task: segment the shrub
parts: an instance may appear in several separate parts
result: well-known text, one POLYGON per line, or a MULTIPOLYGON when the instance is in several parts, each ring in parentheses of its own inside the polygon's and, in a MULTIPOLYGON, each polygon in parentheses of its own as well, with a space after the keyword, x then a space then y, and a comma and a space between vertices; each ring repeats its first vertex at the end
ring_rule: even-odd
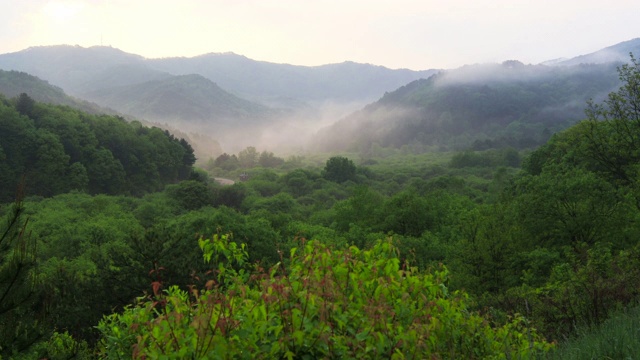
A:
POLYGON ((122 313, 107 316, 98 327, 102 334, 100 346, 101 355, 106 357, 239 359, 272 358, 302 359, 335 358, 389 358, 393 359, 456 358, 464 359, 485 358, 529 358, 550 348, 520 316, 501 326, 492 326, 488 320, 470 311, 467 305, 467 296, 461 292, 449 292, 446 286, 448 272, 444 267, 432 273, 422 273, 399 260, 397 251, 390 241, 380 241, 370 250, 361 250, 353 246, 343 250, 337 250, 312 241, 291 250, 287 265, 279 264, 266 273, 258 270, 247 272, 246 251, 223 236, 199 241, 206 260, 214 264, 213 278, 207 282, 207 289, 183 291, 174 286, 163 292, 158 292, 122 313))

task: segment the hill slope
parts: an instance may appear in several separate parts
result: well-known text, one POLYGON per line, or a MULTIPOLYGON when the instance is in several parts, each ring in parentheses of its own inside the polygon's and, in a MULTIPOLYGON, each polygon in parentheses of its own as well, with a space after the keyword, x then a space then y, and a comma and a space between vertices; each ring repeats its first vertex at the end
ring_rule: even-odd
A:
POLYGON ((88 99, 138 117, 161 122, 166 122, 174 126, 182 123, 220 125, 228 126, 233 125, 241 125, 248 122, 254 122, 261 118, 265 118, 270 112, 268 108, 237 97, 225 91, 209 80, 199 75, 172 76, 160 80, 156 80, 125 86, 98 90, 85 95, 88 99))
POLYGON ((563 61, 558 62, 554 65, 564 65, 562 66, 585 64, 599 64, 611 62, 627 62, 629 59, 629 52, 640 56, 640 38, 636 38, 631 40, 619 43, 589 54, 582 55, 563 61))
MULTIPOLYGON (((78 46, 58 45, 60 46, 49 46, 33 47, 22 51, 0 55, 0 68, 7 70, 14 70, 23 71, 36 76, 64 89, 68 93, 77 96, 82 96, 84 91, 97 89, 103 86, 110 87, 111 83, 104 84, 100 80, 106 78, 105 73, 124 65, 138 65, 138 71, 141 65, 144 69, 144 58, 109 47, 97 47, 85 48, 78 46)), ((141 81, 140 76, 132 76, 128 74, 130 79, 129 84, 141 81)), ((158 72, 146 70, 149 77, 158 76, 158 72)), ((143 80, 151 80, 150 77, 143 80)), ((118 85, 126 85, 122 83, 118 85)))
POLYGON ((54 86, 43 80, 35 76, 22 72, 0 70, 0 93, 8 98, 12 98, 16 97, 22 93, 25 93, 38 102, 70 106, 80 110, 94 114, 100 113, 109 114, 117 114, 112 110, 103 108, 95 104, 82 100, 68 96, 61 88, 54 86))
POLYGON ((378 101, 325 129, 318 135, 317 144, 320 149, 348 149, 366 151, 374 144, 386 147, 414 146, 418 152, 433 149, 463 149, 471 146, 478 149, 507 146, 525 148, 543 143, 551 133, 565 128, 583 118, 586 101, 591 98, 600 99, 618 85, 615 64, 573 66, 569 67, 527 66, 515 61, 509 61, 502 64, 476 65, 440 73, 426 80, 418 80, 387 94, 378 101))
POLYGON ((51 196, 75 190, 98 194, 132 194, 139 195, 160 190, 166 185, 188 178, 195 159, 192 147, 183 139, 178 139, 162 129, 144 127, 138 122, 126 122, 122 117, 105 115, 92 115, 70 108, 36 102, 27 96, 21 96, 17 101, 9 101, 0 94, 0 185, 0 201, 10 201, 15 195, 15 189, 24 176, 27 195, 51 196))
POLYGON ((212 53, 191 58, 170 58, 149 60, 149 63, 156 69, 175 74, 198 73, 214 81, 222 87, 247 97, 267 101, 279 98, 296 98, 301 100, 314 102, 333 101, 369 101, 378 97, 386 91, 390 91, 411 81, 432 75, 436 70, 416 71, 404 69, 394 70, 379 66, 349 62, 311 67, 272 63, 252 60, 243 56, 231 53, 217 54, 212 53))
POLYGON ((390 91, 411 81, 431 75, 435 71, 394 70, 378 66, 348 62, 314 67, 288 65, 257 61, 236 54, 210 54, 188 58, 179 57, 160 59, 148 59, 110 47, 97 46, 86 48, 75 46, 60 45, 36 47, 13 53, 0 55, 0 68, 28 72, 61 87, 70 94, 81 97, 89 92, 167 78, 170 74, 177 75, 199 74, 237 94, 251 98, 272 101, 282 98, 293 98, 298 100, 319 102, 330 101, 339 102, 370 101, 378 97, 386 91, 390 91))

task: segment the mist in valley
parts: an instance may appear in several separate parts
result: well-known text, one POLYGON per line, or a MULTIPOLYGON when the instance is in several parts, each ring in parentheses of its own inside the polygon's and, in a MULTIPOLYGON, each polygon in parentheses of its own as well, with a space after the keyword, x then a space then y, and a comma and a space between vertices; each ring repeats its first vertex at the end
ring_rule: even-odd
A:
POLYGON ((637 20, 640 2, 598 3, 573 0, 550 7, 542 2, 401 0, 392 2, 244 0, 119 1, 49 0, 11 2, 0 15, 0 114, 0 215, 6 219, 0 230, 0 359, 188 358, 630 358, 640 352, 640 341, 633 340, 640 317, 640 182, 637 165, 640 161, 640 66, 629 53, 640 54, 637 20), (585 350, 582 356, 564 356, 562 350, 585 350), (626 317, 636 324, 619 326, 626 317))

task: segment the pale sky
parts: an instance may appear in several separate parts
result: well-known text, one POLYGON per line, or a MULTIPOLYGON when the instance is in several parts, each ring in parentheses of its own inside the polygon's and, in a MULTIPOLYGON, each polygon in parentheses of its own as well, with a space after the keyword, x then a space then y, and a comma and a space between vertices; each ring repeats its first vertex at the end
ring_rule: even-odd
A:
POLYGON ((533 0, 529 1, 509 0, 0 0, 0 53, 15 52, 31 46, 65 44, 87 46, 108 45, 149 58, 198 55, 213 52, 233 52, 257 60, 309 66, 350 61, 417 70, 435 68, 452 68, 473 63, 498 62, 515 58, 529 64, 561 57, 573 57, 640 36, 640 0, 533 0))

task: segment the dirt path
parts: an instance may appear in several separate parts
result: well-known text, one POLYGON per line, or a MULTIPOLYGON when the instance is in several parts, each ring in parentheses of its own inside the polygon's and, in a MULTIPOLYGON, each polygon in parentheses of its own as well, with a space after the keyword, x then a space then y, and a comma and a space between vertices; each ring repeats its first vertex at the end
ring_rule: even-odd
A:
POLYGON ((235 184, 235 181, 230 179, 222 178, 215 177, 214 180, 221 185, 231 185, 235 184))

